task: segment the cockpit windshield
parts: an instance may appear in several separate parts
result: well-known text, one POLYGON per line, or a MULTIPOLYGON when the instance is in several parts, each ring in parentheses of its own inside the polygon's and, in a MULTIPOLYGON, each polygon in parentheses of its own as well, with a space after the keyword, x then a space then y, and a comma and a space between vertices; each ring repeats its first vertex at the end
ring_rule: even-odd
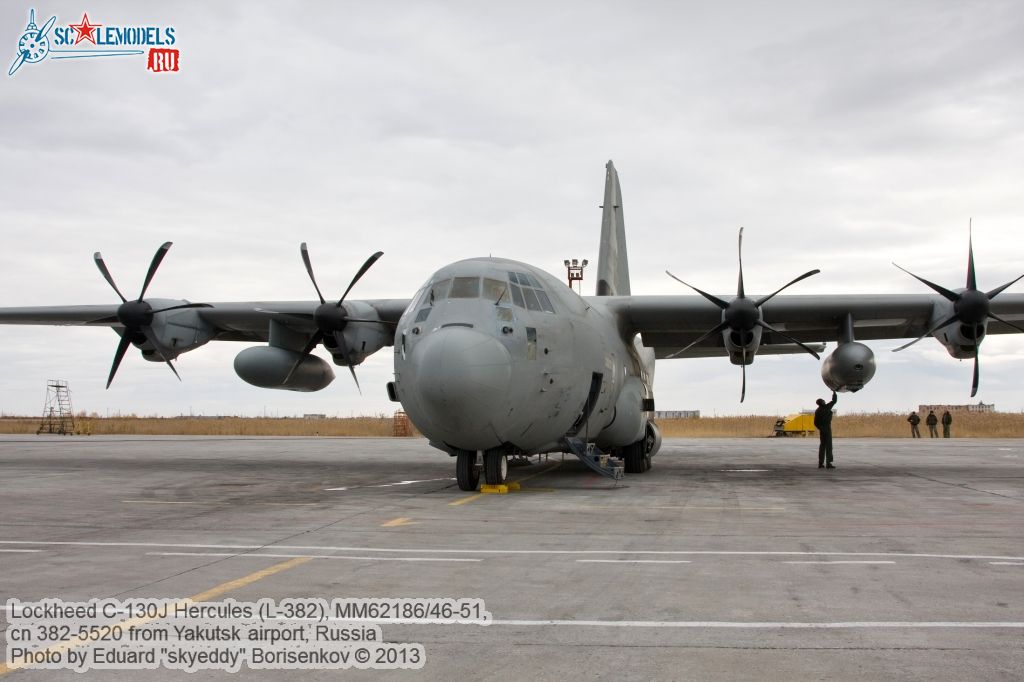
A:
POLYGON ((455 277, 452 281, 452 285, 450 294, 450 298, 460 298, 464 299, 469 298, 478 298, 480 295, 480 277, 455 277))

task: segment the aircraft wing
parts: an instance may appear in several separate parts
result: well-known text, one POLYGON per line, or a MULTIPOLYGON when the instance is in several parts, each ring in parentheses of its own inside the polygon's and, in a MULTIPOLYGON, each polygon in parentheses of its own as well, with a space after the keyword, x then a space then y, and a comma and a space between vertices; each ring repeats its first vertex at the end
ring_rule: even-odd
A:
MULTIPOLYGON (((762 305, 763 320, 774 328, 803 343, 812 344, 842 340, 846 316, 852 317, 855 338, 859 341, 914 338, 926 333, 950 305, 941 297, 928 294, 888 294, 884 295, 779 295, 762 305)), ((641 334, 643 345, 655 349, 656 357, 664 358, 682 349, 722 322, 722 311, 701 296, 626 296, 596 298, 616 314, 623 331, 641 334)), ((1024 294, 1005 294, 991 302, 991 312, 1007 321, 1024 327, 1024 294)), ((722 333, 711 335, 679 357, 706 357, 713 354, 725 355, 722 333)), ((791 352, 793 343, 765 329, 758 353, 791 352)), ((988 324, 988 334, 1014 333, 1016 329, 993 319, 988 324)))
MULTIPOLYGON (((161 313, 168 321, 195 316, 205 327, 210 340, 268 341, 272 321, 299 332, 314 333, 317 328, 312 315, 319 301, 269 301, 265 302, 229 302, 204 304, 208 307, 177 310, 161 313)), ((82 326, 107 326, 119 329, 123 327, 116 316, 119 305, 84 305, 0 308, 0 324, 82 326)), ((396 323, 409 303, 409 299, 383 299, 358 301, 353 299, 346 303, 358 306, 366 305, 373 309, 383 322, 396 323)), ((190 302, 150 299, 155 305, 165 304, 169 307, 190 302)))

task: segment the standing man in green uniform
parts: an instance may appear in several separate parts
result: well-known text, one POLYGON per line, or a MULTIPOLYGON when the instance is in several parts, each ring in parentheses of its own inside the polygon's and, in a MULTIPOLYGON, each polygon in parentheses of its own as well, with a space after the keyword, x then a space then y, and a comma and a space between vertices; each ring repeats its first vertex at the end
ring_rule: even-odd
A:
POLYGON ((926 423, 928 426, 931 439, 938 437, 938 433, 937 429, 938 419, 933 410, 930 410, 926 418, 926 423))
POLYGON ((817 399, 817 407, 814 414, 814 426, 819 432, 818 468, 833 468, 833 456, 831 424, 833 415, 831 410, 837 401, 837 395, 833 390, 831 402, 826 403, 823 399, 817 399))
POLYGON ((952 418, 950 413, 947 409, 942 416, 941 421, 943 428, 943 438, 950 438, 950 433, 952 418))
POLYGON ((920 431, 918 426, 921 420, 919 416, 916 412, 911 412, 907 419, 911 426, 911 432, 912 438, 920 438, 921 436, 920 431))

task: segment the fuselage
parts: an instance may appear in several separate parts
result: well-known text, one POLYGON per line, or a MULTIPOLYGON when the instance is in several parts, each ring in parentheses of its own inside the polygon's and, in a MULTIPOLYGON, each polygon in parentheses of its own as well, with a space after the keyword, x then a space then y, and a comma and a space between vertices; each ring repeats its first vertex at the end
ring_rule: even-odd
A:
POLYGON ((437 271, 414 298, 397 325, 394 346, 395 387, 397 397, 415 425, 434 445, 450 451, 504 448, 510 452, 534 453, 561 449, 560 441, 568 434, 616 447, 641 439, 645 422, 640 405, 650 392, 649 369, 632 341, 616 328, 615 318, 596 299, 584 299, 548 273, 523 263, 497 258, 480 258, 456 262, 437 271), (628 396, 629 408, 616 405, 622 396, 628 396))

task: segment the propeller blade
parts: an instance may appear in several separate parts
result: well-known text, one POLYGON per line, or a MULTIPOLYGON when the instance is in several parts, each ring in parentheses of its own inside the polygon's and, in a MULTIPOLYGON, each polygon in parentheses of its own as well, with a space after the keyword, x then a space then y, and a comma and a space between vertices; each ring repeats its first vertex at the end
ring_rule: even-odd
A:
POLYGON ((314 277, 313 270, 308 252, 307 244, 304 241, 300 246, 300 252, 306 269, 320 300, 321 304, 325 303, 325 300, 314 277))
POLYGON ((756 324, 763 328, 788 340, 793 343, 795 343, 817 359, 821 359, 818 353, 808 346, 792 337, 766 323, 761 320, 757 320, 756 324))
POLYGON ((986 293, 986 296, 991 300, 993 299, 1001 293, 1006 289, 1024 277, 1024 275, 1021 275, 1013 280, 1001 286, 986 293))
POLYGON ((338 343, 338 349, 343 357, 361 396, 362 395, 361 388, 353 366, 350 354, 344 338, 343 334, 334 336, 338 343))
POLYGON ((287 384, 306 356, 310 354, 313 350, 324 338, 324 333, 318 330, 311 338, 310 340, 301 352, 298 358, 289 371, 284 380, 283 383, 287 384))
POLYGON ((820 274, 820 269, 814 269, 799 276, 769 295, 762 298, 755 302, 755 306, 759 307, 785 289, 800 281, 816 274, 820 274))
POLYGON ((117 287, 104 261, 100 252, 94 252, 94 260, 102 275, 122 300, 122 302, 126 302, 126 298, 117 287))
POLYGON ((166 312, 174 310, 196 308, 212 308, 212 304, 202 303, 190 303, 179 305, 151 311, 154 314, 166 312))
POLYGON ((351 364, 347 366, 357 387, 358 392, 362 395, 361 388, 353 366, 351 364))
POLYGON ((692 289, 723 310, 728 307, 728 303, 685 282, 666 270, 665 272, 672 278, 688 287, 692 289))
POLYGON ((912 273, 893 262, 893 265, 899 269, 910 275, 935 291, 951 302, 955 302, 959 300, 959 295, 947 289, 920 277, 912 273))
POLYGON ((966 288, 974 290, 977 290, 972 241, 972 217, 969 221, 969 251, 966 288))
POLYGON ((959 320, 959 314, 954 314, 954 315, 939 323, 914 340, 904 345, 894 349, 893 352, 897 352, 905 349, 932 334, 937 330, 951 323, 959 320))
POLYGON ((383 254, 383 252, 379 251, 370 256, 364 263, 353 278, 348 287, 341 296, 336 305, 340 307, 350 291, 353 287, 369 269, 383 254))
POLYGON ((149 286, 157 269, 173 243, 168 241, 161 245, 157 250, 152 260, 141 290, 138 300, 140 302, 143 300, 145 293, 149 286))
POLYGON ((674 358, 682 354, 705 339, 728 328, 728 324, 724 321, 714 328, 710 330, 688 345, 680 350, 667 356, 666 359, 674 358))
POLYGON ((28 54, 27 50, 22 51, 12 64, 9 71, 9 76, 13 76, 17 71, 23 64, 27 58, 28 54))
POLYGON ((745 400, 746 380, 746 348, 744 347, 742 352, 743 364, 741 365, 742 375, 741 400, 740 398, 741 403, 745 400))
POLYGON ((975 397, 979 386, 980 373, 979 368, 979 350, 977 345, 975 345, 974 354, 974 364, 972 385, 971 398, 975 397))
POLYGON ((745 298, 743 278, 742 255, 742 247, 743 227, 740 227, 738 241, 738 253, 739 269, 737 295, 740 298, 745 298))
POLYGON ((162 351, 159 344, 156 341, 149 328, 144 328, 143 333, 151 345, 155 348, 157 352, 178 379, 179 381, 183 381, 176 369, 171 362, 162 351))
POLYGON ((107 390, 110 387, 118 368, 131 342, 131 332, 126 329, 122 335, 116 351, 106 386, 107 390))
POLYGON ((1024 333, 1024 329, 1011 322, 989 312, 989 317, 1018 331, 1019 332, 1024 333))

